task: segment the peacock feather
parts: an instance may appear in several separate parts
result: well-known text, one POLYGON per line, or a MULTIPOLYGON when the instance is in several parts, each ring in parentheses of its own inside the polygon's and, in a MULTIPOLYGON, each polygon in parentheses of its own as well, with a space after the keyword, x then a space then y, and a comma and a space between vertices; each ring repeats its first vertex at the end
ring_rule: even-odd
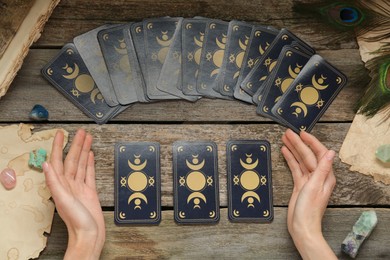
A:
POLYGON ((294 11, 298 13, 318 19, 328 24, 340 33, 335 36, 341 38, 361 36, 368 41, 377 41, 389 38, 390 36, 390 1, 358 0, 354 1, 348 0, 336 2, 332 1, 323 0, 307 3, 300 2, 294 5, 294 11), (366 38, 363 36, 368 32, 372 32, 369 34, 374 35, 366 38))
MULTIPOLYGON (((305 3, 301 2, 294 4, 294 11, 301 14, 310 16, 314 19, 319 19, 325 24, 327 24, 336 30, 336 34, 332 34, 332 40, 335 41, 347 38, 358 37, 367 42, 380 42, 384 40, 390 42, 390 1, 386 0, 359 0, 353 1, 349 0, 341 1, 328 1, 320 0, 320 1, 305 3)), ((367 116, 374 116, 379 110, 387 110, 386 114, 388 119, 390 115, 390 43, 382 43, 382 46, 374 53, 376 57, 367 61, 365 65, 370 72, 371 79, 364 94, 357 103, 357 111, 367 116)))
MULTIPOLYGON (((366 66, 370 71, 370 75, 371 79, 364 94, 358 102, 357 104, 357 108, 359 112, 368 116, 372 116, 382 109, 387 109, 390 113, 390 107, 387 106, 390 104, 390 54, 385 55, 377 57, 370 60, 366 62, 366 66)), ((388 112, 386 117, 390 116, 388 112)))

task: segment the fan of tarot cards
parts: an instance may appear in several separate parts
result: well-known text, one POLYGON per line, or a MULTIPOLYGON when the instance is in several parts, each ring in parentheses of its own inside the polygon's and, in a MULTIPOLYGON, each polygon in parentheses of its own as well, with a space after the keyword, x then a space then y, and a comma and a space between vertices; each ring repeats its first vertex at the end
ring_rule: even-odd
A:
POLYGON ((228 22, 200 17, 190 19, 165 17, 159 18, 145 19, 141 22, 122 24, 104 25, 74 38, 73 43, 66 44, 57 56, 42 69, 42 74, 60 91, 98 124, 103 124, 136 102, 146 103, 162 100, 174 100, 183 99, 193 103, 203 97, 214 99, 238 100, 256 105, 258 114, 269 118, 297 132, 304 130, 309 132, 347 82, 346 76, 321 57, 306 43, 286 29, 277 30, 272 27, 251 24, 235 20, 228 22))

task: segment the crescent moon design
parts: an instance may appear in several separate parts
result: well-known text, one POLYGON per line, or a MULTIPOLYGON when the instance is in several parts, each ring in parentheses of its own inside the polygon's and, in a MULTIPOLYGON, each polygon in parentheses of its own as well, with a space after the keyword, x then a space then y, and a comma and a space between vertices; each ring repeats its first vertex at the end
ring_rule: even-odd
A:
MULTIPOLYGON (((67 75, 63 75, 64 78, 68 79, 72 79, 76 78, 79 74, 79 68, 77 64, 75 62, 74 65, 74 70, 71 74, 67 75)), ((63 68, 65 69, 69 66, 67 65, 63 68)))
POLYGON ((154 210, 153 212, 150 213, 150 218, 152 219, 156 218, 157 214, 154 210))
POLYGON ((216 41, 216 43, 219 48, 221 49, 225 49, 225 44, 220 41, 219 40, 217 36, 216 41))
POLYGON ((233 31, 236 31, 240 28, 238 27, 240 26, 236 25, 234 26, 233 27, 233 31))
POLYGON ((125 219, 126 218, 126 214, 122 212, 119 213, 119 218, 121 219, 125 219))
POLYGON ((186 217, 185 212, 180 211, 179 213, 179 217, 183 219, 186 217))
POLYGON ((209 152, 212 152, 213 150, 212 146, 206 146, 206 150, 209 152))
POLYGON ((120 54, 125 55, 127 54, 127 49, 125 48, 117 48, 115 45, 114 47, 115 51, 120 54))
POLYGON ((47 69, 47 74, 51 76, 53 74, 53 70, 50 68, 47 69))
POLYGON ((98 88, 96 88, 93 90, 92 91, 90 95, 90 98, 93 103, 96 104, 96 97, 100 92, 98 88))
MULTIPOLYGON (((304 117, 306 117, 307 113, 307 108, 305 104, 301 102, 296 102, 292 103, 290 107, 297 107, 301 108, 304 114, 304 117)), ((291 113, 297 116, 295 117, 298 117, 298 113, 296 112, 291 113)))
POLYGON ((240 212, 237 210, 233 210, 233 214, 235 217, 239 217, 240 216, 240 212))
POLYGON ((267 113, 269 110, 267 106, 263 106, 263 111, 267 113))
POLYGON ((229 92, 230 91, 230 87, 229 86, 225 84, 223 88, 225 92, 229 92))
POLYGON ((194 41, 195 43, 198 47, 202 47, 203 46, 203 42, 202 41, 197 39, 195 35, 194 37, 194 41))
POLYGON ((215 23, 211 23, 209 26, 210 29, 214 29, 216 26, 216 24, 215 23))
POLYGON ((190 194, 187 199, 187 205, 192 199, 199 198, 201 199, 205 202, 203 203, 207 203, 207 199, 206 198, 202 193, 198 192, 194 192, 190 194))
POLYGON ((155 151, 155 147, 153 146, 149 146, 149 151, 154 152, 155 151))
POLYGON ((292 70, 291 65, 289 65, 288 70, 289 74, 292 78, 296 78, 298 74, 296 73, 292 70))
POLYGON ((140 33, 142 30, 140 26, 137 26, 135 30, 136 33, 140 33))
POLYGON ((191 29, 192 28, 192 24, 191 23, 187 23, 185 27, 187 29, 191 29))
POLYGON ((301 126, 300 129, 302 131, 306 131, 306 126, 301 126))
POLYGON ((261 145, 260 148, 261 151, 265 152, 267 150, 266 147, 267 146, 261 145))
POLYGON ((67 51, 66 51, 68 55, 71 55, 75 52, 71 49, 67 49, 67 51))
POLYGON ((280 116, 283 112, 283 109, 279 108, 278 107, 277 112, 280 116))
POLYGON ((144 201, 147 205, 148 201, 147 198, 144 194, 137 192, 133 193, 133 194, 129 196, 128 200, 128 204, 130 204, 133 199, 137 199, 138 198, 144 200, 144 201))
POLYGON ((263 216, 266 217, 268 217, 270 215, 269 210, 264 210, 263 212, 263 216))
POLYGON ((247 45, 241 42, 241 39, 239 39, 239 45, 242 50, 245 51, 247 47, 247 45))
POLYGON ((128 164, 131 169, 135 171, 140 171, 145 168, 145 167, 147 163, 147 158, 143 163, 139 165, 135 165, 130 162, 130 160, 128 160, 128 164))
POLYGON ((337 77, 336 81, 339 85, 342 81, 341 77, 337 77))
POLYGON ((99 112, 98 111, 95 115, 99 118, 101 118, 105 115, 103 113, 99 112))
POLYGON ((191 164, 186 158, 186 164, 191 170, 198 171, 202 168, 203 168, 205 164, 205 160, 204 160, 200 163, 196 165, 195 164, 191 164))
POLYGON ((257 167, 259 161, 258 160, 257 158, 256 161, 254 163, 250 164, 248 164, 242 161, 240 157, 240 163, 243 167, 244 168, 247 170, 251 170, 257 167))
POLYGON ((124 146, 120 146, 119 151, 121 152, 125 152, 126 151, 126 147, 124 146))
POLYGON ((210 218, 214 218, 216 214, 215 211, 211 211, 210 213, 209 211, 209 216, 210 218))
POLYGON ((166 47, 169 47, 172 41, 172 37, 170 40, 166 40, 166 41, 159 39, 161 38, 156 37, 156 39, 159 45, 166 47))
POLYGON ((237 149, 237 145, 233 145, 231 148, 232 151, 236 151, 237 149))
POLYGON ((103 35, 103 38, 105 41, 108 40, 109 36, 107 33, 103 35))
POLYGON ((256 31, 255 34, 256 37, 259 37, 261 35, 261 31, 256 31))
POLYGON ((210 75, 210 77, 211 77, 219 73, 219 68, 218 68, 214 70, 213 70, 210 75))
POLYGON ((260 198, 258 194, 252 191, 248 191, 244 193, 241 198, 241 203, 248 197, 253 197, 257 199, 260 204, 260 198))
POLYGON ((183 152, 183 146, 179 146, 177 149, 178 152, 183 152))
MULTIPOLYGON (((319 90, 323 90, 327 88, 330 85, 320 85, 315 78, 315 75, 313 75, 312 78, 312 83, 315 88, 319 90)), ((327 79, 323 77, 322 76, 322 74, 321 77, 322 79, 327 79)))
POLYGON ((292 53, 291 51, 287 51, 285 55, 289 57, 293 54, 292 53))
POLYGON ((153 28, 153 24, 152 23, 148 23, 147 25, 147 29, 152 29, 153 28))

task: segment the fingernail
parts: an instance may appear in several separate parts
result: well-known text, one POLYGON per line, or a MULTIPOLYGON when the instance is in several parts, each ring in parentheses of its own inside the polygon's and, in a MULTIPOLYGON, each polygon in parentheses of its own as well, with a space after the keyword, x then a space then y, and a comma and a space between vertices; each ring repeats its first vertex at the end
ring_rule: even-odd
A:
POLYGON ((329 150, 326 154, 325 156, 327 160, 333 160, 335 156, 335 151, 331 150, 329 150))
POLYGON ((3 170, 0 175, 0 180, 4 187, 8 190, 13 189, 16 185, 16 175, 14 170, 9 168, 7 168, 3 170))
POLYGON ((44 162, 42 165, 43 170, 46 172, 48 171, 48 167, 49 167, 47 162, 44 162))

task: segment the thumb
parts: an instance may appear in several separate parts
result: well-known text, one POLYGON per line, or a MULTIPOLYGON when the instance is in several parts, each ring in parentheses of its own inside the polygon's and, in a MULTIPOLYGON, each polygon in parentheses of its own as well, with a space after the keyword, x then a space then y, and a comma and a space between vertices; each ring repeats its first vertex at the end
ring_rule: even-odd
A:
POLYGON ((328 150, 325 154, 320 160, 316 169, 313 175, 313 178, 316 183, 321 183, 322 185, 325 181, 328 175, 332 172, 333 162, 335 155, 335 151, 331 150, 328 150))

